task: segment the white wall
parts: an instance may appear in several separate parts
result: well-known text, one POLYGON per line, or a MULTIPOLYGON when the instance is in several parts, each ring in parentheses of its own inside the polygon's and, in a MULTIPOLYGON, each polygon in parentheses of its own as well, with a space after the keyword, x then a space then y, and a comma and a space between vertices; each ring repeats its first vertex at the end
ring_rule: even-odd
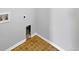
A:
POLYGON ((32 15, 31 19, 32 17, 31 22, 31 29, 32 35, 37 32, 36 29, 36 9, 35 8, 33 9, 32 7, 32 14, 30 15, 32 15))
POLYGON ((36 32, 44 37, 49 40, 55 43, 66 50, 79 50, 79 43, 78 45, 79 41, 79 9, 70 9, 64 8, 66 9, 62 8, 51 8, 53 9, 45 8, 39 8, 35 9, 23 8, 18 9, 14 8, 15 9, 10 8, 12 9, 9 8, 5 9, 6 8, 1 8, 0 11, 0 13, 10 12, 11 13, 10 16, 10 20, 12 20, 8 23, 0 24, 0 48, 1 46, 0 50, 4 50, 8 48, 17 43, 25 38, 25 28, 28 24, 32 24, 32 34, 36 32), (27 16, 26 20, 23 19, 23 15, 26 15, 27 16))
POLYGON ((35 17, 33 25, 35 29, 32 31, 36 32, 44 37, 49 40, 55 43, 60 46, 60 47, 65 49, 66 50, 79 50, 79 9, 77 8, 78 9, 70 8, 38 8, 36 9, 35 10, 35 16, 33 17, 35 17))
MULTIPOLYGON (((7 23, 0 24, 0 50, 4 50, 8 48, 17 43, 25 38, 25 27, 29 24, 34 24, 32 22, 34 19, 34 9, 24 8, 19 9, 13 8, 14 9, 10 8, 12 9, 8 8, 7 9, 5 8, 1 8, 0 10, 0 14, 1 13, 9 12, 10 14, 10 21, 11 22, 7 23), (27 17, 27 18, 25 21, 23 17, 25 14, 27 17)), ((34 33, 33 30, 32 32, 34 33)), ((33 29, 34 31, 34 28, 33 29)))
POLYGON ((36 18, 35 22, 36 26, 35 24, 36 30, 36 32, 46 38, 49 39, 49 35, 50 35, 49 31, 50 21, 50 9, 48 8, 37 8, 36 10, 35 8, 36 18))
POLYGON ((51 8, 53 9, 45 8, 37 8, 39 9, 35 9, 35 15, 36 13, 35 18, 35 22, 36 32, 44 37, 49 40, 55 43, 61 47, 62 48, 66 50, 79 50, 79 9, 69 8, 51 8))
POLYGON ((62 8, 55 8, 57 9, 53 8, 55 9, 51 9, 51 19, 50 24, 51 22, 50 31, 51 35, 50 38, 51 36, 51 41, 52 41, 58 45, 66 50, 79 50, 79 9, 70 9, 64 8, 66 9, 62 8))

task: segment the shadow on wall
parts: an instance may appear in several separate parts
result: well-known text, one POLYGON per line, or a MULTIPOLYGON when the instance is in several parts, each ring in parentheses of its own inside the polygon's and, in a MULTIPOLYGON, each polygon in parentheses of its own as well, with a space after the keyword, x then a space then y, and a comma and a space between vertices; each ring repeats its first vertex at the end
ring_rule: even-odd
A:
POLYGON ((47 39, 50 39, 50 31, 49 33, 50 29, 49 31, 50 23, 51 13, 50 15, 51 11, 50 12, 51 8, 36 8, 36 18, 35 22, 36 26, 35 24, 36 28, 36 32, 41 35, 47 39))

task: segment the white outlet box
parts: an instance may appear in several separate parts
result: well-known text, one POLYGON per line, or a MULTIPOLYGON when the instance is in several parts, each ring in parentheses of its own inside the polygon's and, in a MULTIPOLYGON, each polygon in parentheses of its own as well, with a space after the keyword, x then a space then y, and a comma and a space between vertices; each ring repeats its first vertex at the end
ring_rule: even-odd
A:
POLYGON ((5 23, 10 21, 10 13, 0 13, 0 23, 5 23))

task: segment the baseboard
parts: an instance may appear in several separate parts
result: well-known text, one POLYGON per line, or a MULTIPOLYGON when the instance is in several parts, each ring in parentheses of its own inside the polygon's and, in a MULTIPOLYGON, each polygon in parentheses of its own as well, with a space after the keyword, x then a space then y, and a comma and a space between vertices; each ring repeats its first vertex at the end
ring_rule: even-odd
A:
MULTIPOLYGON (((14 48, 18 46, 26 41, 26 39, 22 40, 21 41, 17 43, 5 50, 6 51, 10 51, 14 48)), ((37 34, 35 33, 30 36, 32 37, 36 35, 37 34)))
MULTIPOLYGON (((37 33, 36 33, 32 34, 31 38, 32 37, 36 35, 40 37, 46 41, 50 44, 54 46, 56 48, 61 51, 65 51, 65 50, 53 42, 50 41, 37 33)), ((10 51, 14 48, 26 41, 26 39, 23 40, 17 43, 11 47, 10 46, 7 50, 6 48, 6 51, 10 51)))
POLYGON ((50 44, 54 46, 56 48, 61 51, 66 51, 66 50, 62 48, 55 43, 50 41, 39 34, 38 33, 34 33, 46 41, 50 44))
POLYGON ((12 46, 7 49, 6 50, 6 51, 10 51, 14 48, 18 46, 24 42, 25 42, 26 39, 25 39, 21 41, 12 46))

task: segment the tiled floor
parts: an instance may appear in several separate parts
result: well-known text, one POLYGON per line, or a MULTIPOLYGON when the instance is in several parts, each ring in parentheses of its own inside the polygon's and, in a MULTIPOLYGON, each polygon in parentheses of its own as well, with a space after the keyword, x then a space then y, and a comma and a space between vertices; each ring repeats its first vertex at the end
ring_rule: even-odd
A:
POLYGON ((35 36, 30 39, 29 39, 25 42, 13 49, 11 50, 14 51, 58 51, 58 49, 57 49, 45 41, 38 36, 36 34, 35 36))

